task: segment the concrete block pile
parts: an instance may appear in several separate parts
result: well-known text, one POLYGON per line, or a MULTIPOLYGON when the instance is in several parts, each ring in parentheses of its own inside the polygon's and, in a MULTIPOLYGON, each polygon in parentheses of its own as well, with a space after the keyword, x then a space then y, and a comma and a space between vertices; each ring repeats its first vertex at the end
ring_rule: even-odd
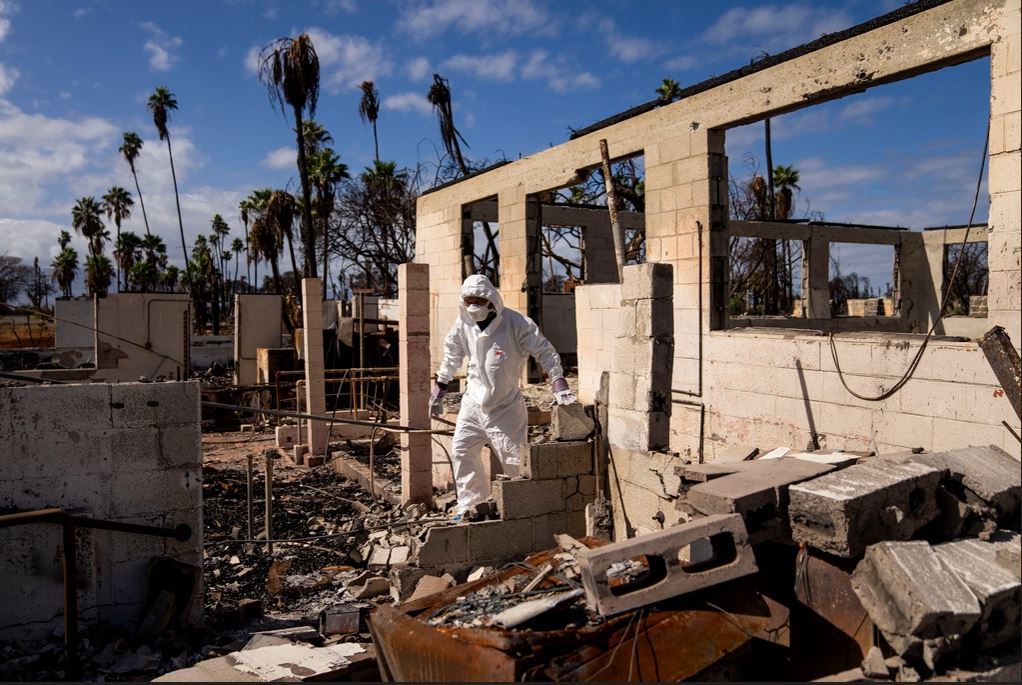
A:
POLYGON ((861 672, 871 678, 914 679, 941 675, 982 654, 990 654, 1019 642, 1022 605, 1019 522, 1021 475, 1018 460, 991 445, 931 453, 901 453, 884 456, 867 456, 814 453, 777 455, 777 451, 748 460, 678 466, 676 472, 682 482, 678 508, 692 523, 711 520, 723 514, 740 515, 752 545, 773 541, 792 543, 855 564, 850 580, 852 590, 884 640, 863 663, 861 672))

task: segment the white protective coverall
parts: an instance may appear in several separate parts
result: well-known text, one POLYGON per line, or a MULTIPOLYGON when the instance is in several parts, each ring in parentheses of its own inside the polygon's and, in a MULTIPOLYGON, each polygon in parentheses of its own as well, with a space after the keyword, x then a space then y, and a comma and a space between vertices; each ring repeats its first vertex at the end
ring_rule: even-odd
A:
POLYGON ((490 483, 486 476, 481 455, 482 446, 488 443, 509 476, 517 476, 521 462, 521 451, 527 442, 527 410, 520 388, 520 380, 529 355, 533 356, 551 381, 564 376, 558 353, 532 320, 516 311, 505 309, 499 292, 484 275, 472 275, 465 279, 461 291, 461 312, 445 339, 443 358, 437 374, 438 383, 448 383, 460 368, 464 358, 468 357, 467 382, 453 436, 451 456, 456 484, 458 511, 464 512, 490 498, 490 483), (468 314, 464 302, 466 296, 483 297, 493 304, 496 316, 483 331, 468 314))

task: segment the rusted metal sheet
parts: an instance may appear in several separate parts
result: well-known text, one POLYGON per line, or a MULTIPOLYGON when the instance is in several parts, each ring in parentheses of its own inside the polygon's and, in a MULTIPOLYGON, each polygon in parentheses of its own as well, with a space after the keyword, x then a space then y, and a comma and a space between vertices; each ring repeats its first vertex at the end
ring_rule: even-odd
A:
MULTIPOLYGON (((442 681, 581 680, 625 680, 631 678, 670 680, 690 678, 737 657, 749 658, 749 643, 758 640, 787 645, 788 608, 757 591, 751 582, 729 583, 613 617, 592 625, 515 631, 496 628, 451 628, 430 626, 425 620, 458 597, 528 570, 513 567, 497 575, 456 587, 414 603, 377 609, 368 617, 383 677, 392 680, 442 681)), ((551 558, 559 549, 529 557, 528 562, 537 567, 551 558)), ((587 537, 581 541, 592 547, 601 542, 587 537)))
POLYGON ((794 613, 792 643, 797 646, 791 658, 798 671, 791 676, 797 679, 807 679, 857 667, 873 645, 873 625, 865 609, 851 588, 850 573, 855 564, 849 561, 825 558, 804 547, 795 559, 795 596, 805 609, 794 613))
POLYGON ((382 606, 374 611, 369 622, 382 677, 393 682, 468 682, 472 681, 509 682, 518 680, 517 660, 498 649, 472 644, 450 636, 392 607, 382 606))

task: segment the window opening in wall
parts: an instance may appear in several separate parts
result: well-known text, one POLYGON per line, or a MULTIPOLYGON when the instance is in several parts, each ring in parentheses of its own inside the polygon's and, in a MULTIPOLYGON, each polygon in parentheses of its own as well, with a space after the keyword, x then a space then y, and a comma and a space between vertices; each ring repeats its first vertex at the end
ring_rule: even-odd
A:
POLYGON ((895 292, 898 279, 896 260, 896 248, 891 245, 832 243, 829 252, 829 274, 828 283, 832 317, 887 317, 896 315, 898 304, 895 299, 895 292))
POLYGON ((584 239, 584 227, 578 226, 543 225, 541 229, 541 243, 543 254, 542 266, 543 272, 543 289, 545 293, 563 293, 573 291, 575 286, 585 280, 583 255, 585 250, 584 239))
POLYGON ((462 277, 477 274, 486 275, 495 286, 499 286, 500 270, 500 228, 497 210, 497 196, 493 196, 464 205, 462 213, 462 277))
POLYGON ((988 261, 988 243, 983 241, 964 243, 950 244, 945 246, 943 264, 943 284, 942 293, 947 291, 955 265, 960 264, 948 300, 946 316, 987 317, 987 295, 989 276, 988 261))
POLYGON ((802 317, 802 297, 803 242, 799 240, 780 240, 733 235, 730 239, 729 254, 729 273, 728 309, 732 316, 785 316, 802 317))
MULTIPOLYGON (((617 277, 605 182, 601 167, 580 170, 577 183, 540 194, 543 235, 544 286, 547 292, 560 292, 562 287, 570 288, 579 283, 616 282, 617 277), (570 221, 570 217, 578 217, 577 221, 570 221)), ((645 171, 644 156, 640 153, 611 163, 619 217, 623 232, 626 265, 645 262, 645 171)))
MULTIPOLYGON (((714 326, 786 326, 852 330, 870 328, 895 332, 924 332, 934 317, 959 251, 954 236, 925 235, 926 227, 962 224, 968 218, 976 185, 976 161, 983 147, 990 110, 990 60, 987 56, 770 118, 770 169, 766 169, 766 126, 763 120, 724 131, 728 169, 728 263, 713 263, 712 270, 726 269, 727 288, 718 292, 716 310, 728 314, 714 326)), ((970 239, 948 308, 952 316, 983 316, 987 284, 985 228, 990 196, 983 192, 977 209, 970 239)))

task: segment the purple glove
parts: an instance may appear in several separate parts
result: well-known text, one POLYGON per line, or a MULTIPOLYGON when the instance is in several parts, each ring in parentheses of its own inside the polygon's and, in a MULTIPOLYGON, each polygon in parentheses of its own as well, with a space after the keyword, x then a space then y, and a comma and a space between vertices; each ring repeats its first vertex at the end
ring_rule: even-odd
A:
POLYGON ((446 388, 441 386, 439 383, 435 383, 429 399, 429 413, 434 418, 439 418, 444 414, 443 403, 443 398, 446 393, 446 388))
POLYGON ((571 391, 566 380, 562 377, 554 379, 551 383, 551 391, 553 392, 555 400, 558 405, 567 405, 575 403, 577 400, 575 393, 571 391))

